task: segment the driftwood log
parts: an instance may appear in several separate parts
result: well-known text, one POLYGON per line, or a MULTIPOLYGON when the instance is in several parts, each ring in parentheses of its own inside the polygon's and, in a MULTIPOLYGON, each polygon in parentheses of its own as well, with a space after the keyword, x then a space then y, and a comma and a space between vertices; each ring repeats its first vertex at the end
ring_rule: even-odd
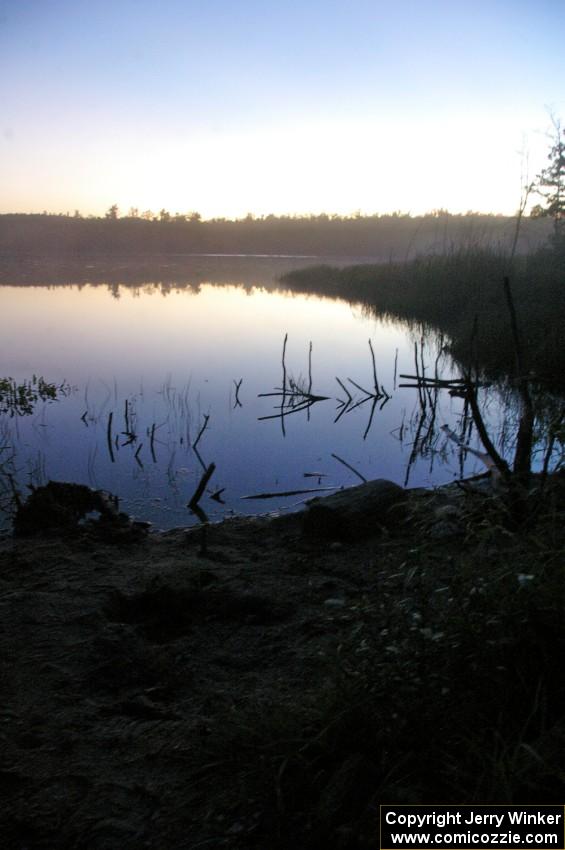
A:
POLYGON ((303 533, 325 539, 351 541, 377 534, 385 527, 393 525, 403 516, 406 497, 406 491, 395 483, 382 479, 377 479, 358 486, 345 489, 327 497, 317 497, 308 502, 303 521, 303 533))

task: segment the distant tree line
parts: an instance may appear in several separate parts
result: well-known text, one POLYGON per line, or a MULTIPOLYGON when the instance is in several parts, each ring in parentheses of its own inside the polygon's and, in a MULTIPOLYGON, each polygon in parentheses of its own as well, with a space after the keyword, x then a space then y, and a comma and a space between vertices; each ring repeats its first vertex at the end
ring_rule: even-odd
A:
MULTIPOLYGON (((73 259, 98 257, 204 253, 283 254, 405 260, 421 253, 444 253, 456 247, 477 245, 506 249, 511 243, 515 229, 515 218, 470 212, 463 215, 454 215, 444 210, 436 210, 420 217, 400 212, 384 215, 360 215, 342 216, 323 213, 318 215, 248 216, 235 220, 219 218, 204 221, 198 212, 171 213, 163 208, 158 214, 133 208, 123 217, 114 203, 102 217, 84 217, 77 211, 72 214, 0 214, 0 258, 11 259, 54 257, 73 259)), ((545 241, 551 233, 551 222, 536 215, 523 220, 518 248, 522 252, 533 250, 545 241)))

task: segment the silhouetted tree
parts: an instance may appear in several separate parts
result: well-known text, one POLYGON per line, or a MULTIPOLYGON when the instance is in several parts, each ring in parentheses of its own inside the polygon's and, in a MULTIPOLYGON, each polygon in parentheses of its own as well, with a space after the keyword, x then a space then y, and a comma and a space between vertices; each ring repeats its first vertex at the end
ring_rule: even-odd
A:
POLYGON ((169 212, 163 208, 160 210, 159 217, 161 222, 168 222, 171 220, 171 216, 169 212))
POLYGON ((107 211, 105 214, 105 218, 111 220, 116 220, 118 217, 119 208, 118 208, 117 204, 113 204, 107 211))
POLYGON ((554 224, 554 237, 561 241, 565 236, 564 224, 565 220, 565 131, 561 126, 561 122, 556 116, 551 115, 552 129, 550 133, 551 147, 548 155, 549 165, 538 175, 536 192, 545 199, 545 204, 536 206, 532 211, 533 216, 549 216, 553 218, 554 224))

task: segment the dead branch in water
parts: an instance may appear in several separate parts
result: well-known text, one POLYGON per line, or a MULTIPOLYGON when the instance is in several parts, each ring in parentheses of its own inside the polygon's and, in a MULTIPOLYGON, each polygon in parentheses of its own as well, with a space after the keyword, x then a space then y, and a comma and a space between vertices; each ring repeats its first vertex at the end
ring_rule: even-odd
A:
POLYGON ((204 510, 198 505, 195 505, 191 510, 198 518, 202 524, 202 531, 203 535, 202 540, 202 544, 200 554, 206 554, 207 549, 206 546, 206 525, 209 521, 208 517, 204 510))
POLYGON ((291 407, 286 410, 281 410, 281 412, 276 414, 258 417, 258 421, 263 421, 273 419, 283 419, 292 414, 300 412, 304 410, 308 410, 315 402, 315 400, 309 400, 295 407, 291 407))
POLYGON ((198 443, 203 434, 207 427, 209 420, 210 416, 205 414, 204 417, 204 423, 199 433, 198 434, 196 439, 192 446, 193 449, 195 450, 198 443))
POLYGON ((286 399, 286 379, 287 381, 285 358, 287 341, 288 337, 288 331, 284 337, 282 353, 282 369, 283 373, 282 388, 282 396, 280 409, 281 429, 284 438, 286 436, 285 424, 284 420, 283 411, 286 399))
POLYGON ((243 496, 240 498, 247 500, 257 500, 270 499, 280 497, 286 497, 325 491, 334 491, 340 488, 334 487, 319 487, 317 488, 312 488, 275 492, 268 492, 243 496))
POLYGON ((211 463, 202 476, 200 481, 191 499, 188 503, 189 508, 194 511, 197 506, 200 499, 203 494, 207 484, 216 469, 215 463, 211 463))
POLYGON ((489 471, 498 471, 494 462, 490 455, 486 452, 482 452, 475 449, 470 446, 465 444, 464 440, 445 424, 440 428, 450 440, 464 450, 462 451, 472 454, 482 461, 489 471))
POLYGON ((285 335, 283 343, 282 356, 283 383, 283 394, 286 390, 286 367, 285 360, 286 348, 288 337, 288 331, 285 335))
POLYGON ((359 472, 352 466, 346 461, 334 453, 332 453, 331 457, 334 457, 337 461, 341 463, 358 477, 365 483, 367 482, 367 479, 359 472))
POLYGON ((139 455, 143 446, 143 443, 140 443, 134 455, 134 458, 140 467, 143 468, 143 464, 139 457, 139 455))
POLYGON ((519 477, 527 477, 531 470, 531 457, 533 441, 534 412, 527 379, 525 375, 523 356, 516 312, 511 290, 509 277, 505 276, 503 282, 505 296, 509 313, 514 347, 516 375, 516 385, 521 399, 522 409, 518 431, 516 449, 514 458, 513 471, 519 477))
POLYGON ((379 394, 379 388, 377 376, 375 357, 371 339, 369 339, 368 342, 370 350, 372 360, 374 383, 374 388, 377 395, 379 394))
POLYGON ((491 440, 485 425, 478 403, 475 387, 469 376, 465 391, 465 398, 468 400, 474 423, 482 443, 497 469, 504 479, 509 478, 510 471, 507 463, 499 454, 491 440))
MULTIPOLYGON (((345 393, 347 397, 347 403, 351 403, 353 399, 351 395, 347 389, 344 383, 336 376, 336 380, 339 384, 345 393)), ((345 402, 341 402, 341 404, 345 404, 345 402)))
POLYGON ((312 342, 309 345, 308 380, 308 389, 304 388, 302 381, 297 381, 287 375, 285 357, 288 334, 285 334, 282 353, 282 387, 275 387, 274 392, 259 393, 258 397, 269 397, 280 398, 280 403, 275 408, 278 412, 274 414, 258 417, 258 421, 263 421, 271 419, 280 419, 283 436, 286 436, 284 419, 293 413, 306 411, 309 419, 311 405, 321 401, 328 400, 330 397, 312 394, 312 342))
POLYGON ((115 460, 112 443, 112 425, 113 413, 114 412, 110 411, 108 419, 107 430, 107 441, 110 458, 113 464, 115 460))
POLYGON ((382 400, 381 409, 391 398, 383 387, 379 386, 377 374, 375 355, 371 339, 368 341, 371 357, 373 376, 373 390, 370 391, 349 377, 346 379, 350 384, 363 393, 364 397, 355 402, 353 397, 343 382, 336 376, 336 380, 344 391, 347 397, 346 401, 337 398, 339 412, 334 421, 334 425, 345 413, 349 413, 371 400, 372 404, 368 423, 363 436, 364 441, 366 439, 371 428, 377 403, 382 400))
POLYGON ((204 471, 208 468, 206 463, 204 461, 198 450, 199 449, 193 448, 193 450, 198 460, 204 471))

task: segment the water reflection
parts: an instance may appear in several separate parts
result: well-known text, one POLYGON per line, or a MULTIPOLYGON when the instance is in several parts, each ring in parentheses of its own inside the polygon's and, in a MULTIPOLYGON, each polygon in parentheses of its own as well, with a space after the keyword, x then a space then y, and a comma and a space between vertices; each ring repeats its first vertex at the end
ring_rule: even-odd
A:
MULTIPOLYGON (((275 291, 272 276, 268 289, 207 284, 168 291, 166 298, 153 286, 122 287, 120 300, 106 286, 0 287, 0 305, 5 319, 3 370, 16 381, 26 381, 34 374, 73 390, 49 405, 39 398, 31 416, 0 418, 0 480, 6 501, 12 488, 44 483, 49 479, 75 481, 118 494, 126 511, 164 528, 197 521, 187 508, 206 470, 215 465, 198 505, 213 520, 229 513, 298 507, 308 490, 352 485, 360 478, 384 478, 414 486, 429 486, 483 470, 479 460, 448 439, 438 428, 444 424, 480 450, 464 400, 441 390, 423 389, 426 418, 422 419, 421 391, 401 387, 400 375, 414 372, 414 342, 418 369, 446 379, 457 377, 442 339, 411 332, 406 325, 366 315, 347 304, 313 296, 292 296, 275 291), (288 493, 266 503, 250 501, 247 496, 288 493)), ((495 398, 486 409, 490 428, 497 429, 501 406, 495 398)))

